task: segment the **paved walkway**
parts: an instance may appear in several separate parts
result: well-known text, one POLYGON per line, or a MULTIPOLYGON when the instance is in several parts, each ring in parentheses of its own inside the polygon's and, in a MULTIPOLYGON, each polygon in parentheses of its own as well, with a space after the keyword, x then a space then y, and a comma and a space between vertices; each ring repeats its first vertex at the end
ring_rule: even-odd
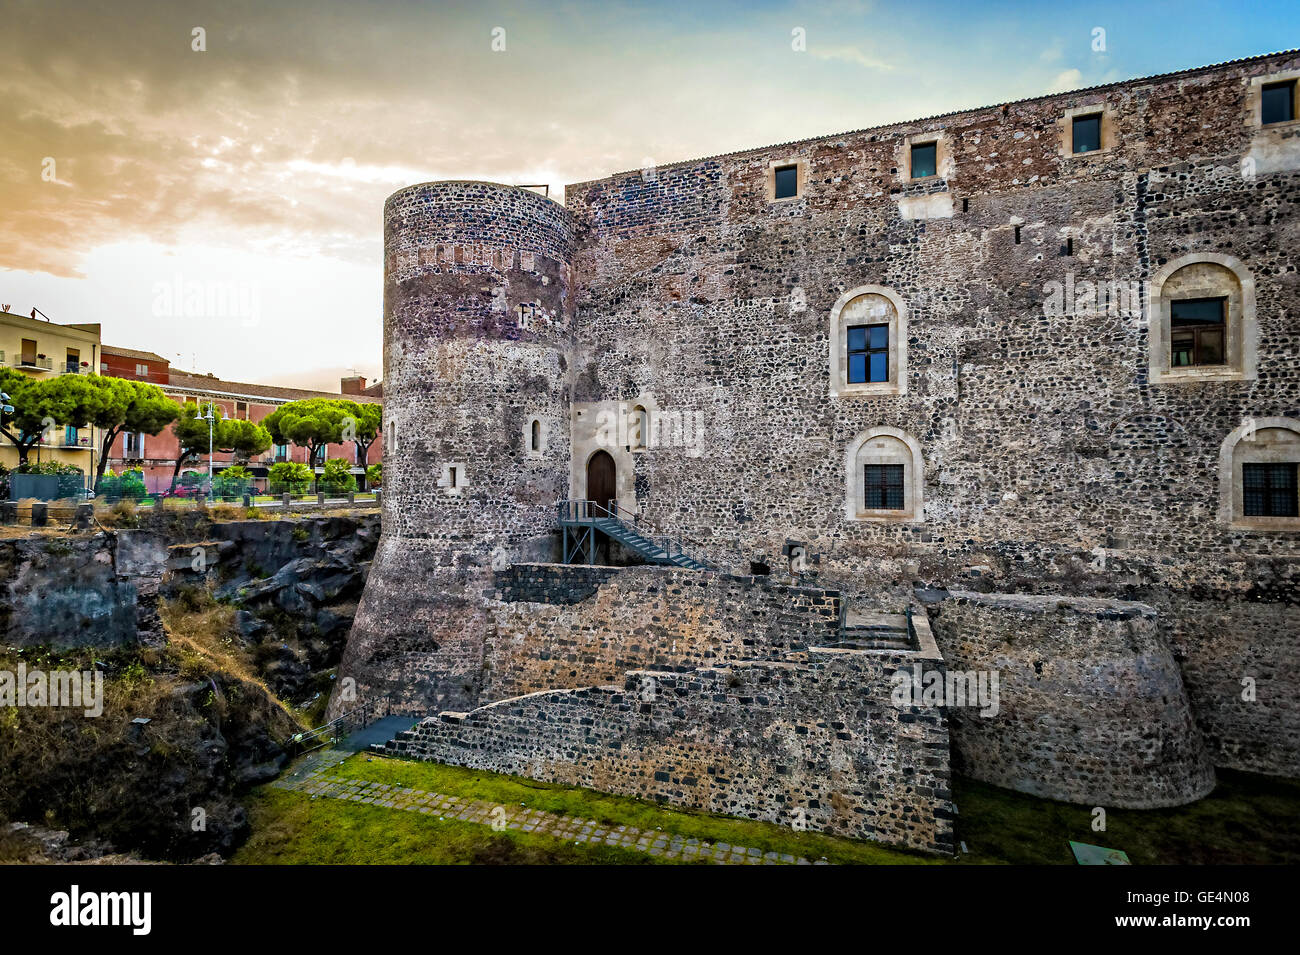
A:
POLYGON ((270 785, 322 798, 333 798, 392 809, 491 826, 496 830, 508 829, 531 832, 578 844, 614 846, 669 860, 700 860, 720 864, 773 864, 826 865, 825 859, 812 862, 805 858, 723 843, 712 843, 656 830, 642 830, 629 826, 615 826, 518 806, 508 807, 495 803, 335 776, 331 771, 351 754, 338 750, 326 750, 312 754, 295 770, 270 785))

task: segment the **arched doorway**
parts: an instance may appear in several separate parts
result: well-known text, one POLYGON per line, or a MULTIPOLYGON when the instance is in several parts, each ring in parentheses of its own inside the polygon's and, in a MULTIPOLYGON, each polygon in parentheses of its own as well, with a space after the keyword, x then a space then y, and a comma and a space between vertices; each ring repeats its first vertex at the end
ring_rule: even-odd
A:
POLYGON ((598 450, 589 460, 587 466, 587 498, 604 507, 612 508, 617 502, 616 477, 616 468, 614 460, 610 454, 603 450, 598 450))

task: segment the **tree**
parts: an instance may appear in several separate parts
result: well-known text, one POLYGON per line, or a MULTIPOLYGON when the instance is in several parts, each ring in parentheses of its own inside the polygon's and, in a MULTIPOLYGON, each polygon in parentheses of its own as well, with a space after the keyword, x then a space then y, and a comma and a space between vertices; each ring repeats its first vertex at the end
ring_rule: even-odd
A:
POLYGON ((178 441, 179 448, 171 483, 174 489, 181 469, 186 462, 197 458, 208 451, 209 447, 233 452, 243 460, 267 450, 271 445, 272 438, 268 430, 260 424, 240 419, 221 419, 221 408, 214 404, 188 401, 181 409, 172 430, 178 441), (214 418, 209 446, 209 422, 205 416, 210 408, 214 418))
POLYGON ((36 379, 9 368, 0 368, 0 390, 10 396, 10 403, 14 408, 14 413, 0 416, 0 431, 17 449, 19 466, 27 463, 29 450, 41 441, 48 420, 58 421, 51 414, 55 402, 54 397, 50 395, 48 385, 63 379, 36 379))
POLYGON ((354 443, 357 450, 356 465, 366 466, 368 450, 379 437, 382 426, 382 405, 374 403, 345 402, 352 406, 352 412, 355 422, 350 428, 345 419, 343 434, 343 438, 354 443))
POLYGON ((73 417, 64 421, 68 424, 77 425, 89 424, 102 429, 101 446, 95 481, 96 488, 103 476, 112 446, 118 436, 125 432, 137 432, 152 435, 158 434, 180 414, 181 408, 176 402, 168 398, 158 386, 144 382, 97 375, 64 375, 47 383, 67 382, 69 387, 80 393, 80 400, 85 403, 72 411, 73 417))
POLYGON ((232 419, 222 422, 220 446, 223 450, 233 451, 237 461, 246 462, 255 455, 262 454, 271 447, 272 439, 268 430, 259 423, 242 419, 232 419))
MULTIPOLYGON (((367 427, 362 427, 361 420, 370 421, 371 416, 362 414, 362 406, 355 402, 343 399, 313 398, 286 403, 262 421, 276 443, 293 443, 308 450, 308 465, 314 467, 324 446, 346 440, 357 440, 353 435, 363 436, 367 427), (350 429, 348 437, 344 436, 345 427, 350 429)), ((377 422, 367 444, 373 441, 378 427, 377 422)))

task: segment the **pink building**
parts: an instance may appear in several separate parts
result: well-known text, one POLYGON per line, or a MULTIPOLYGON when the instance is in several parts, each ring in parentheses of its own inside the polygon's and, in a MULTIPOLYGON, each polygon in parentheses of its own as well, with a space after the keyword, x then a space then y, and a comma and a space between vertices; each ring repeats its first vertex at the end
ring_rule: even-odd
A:
MULTIPOLYGON (((288 402, 310 398, 346 398, 362 404, 381 403, 382 383, 367 387, 365 377, 343 378, 340 392, 333 393, 226 380, 171 368, 166 359, 149 352, 102 346, 101 373, 157 383, 169 398, 181 402, 213 403, 225 416, 259 422, 288 402)), ((110 450, 108 467, 119 472, 126 468, 141 468, 150 493, 169 488, 180 446, 170 425, 157 436, 129 433, 119 436, 110 450)), ((369 448, 364 460, 358 460, 358 451, 353 443, 331 444, 324 450, 324 458, 343 458, 353 462, 352 470, 361 485, 366 466, 382 461, 381 435, 369 448)), ((265 478, 272 464, 282 461, 307 462, 307 449, 292 444, 275 446, 245 464, 256 477, 265 478)), ((214 474, 235 463, 233 454, 215 450, 212 456, 214 474)), ((204 453, 199 460, 183 464, 181 474, 188 470, 207 472, 208 456, 204 453)))

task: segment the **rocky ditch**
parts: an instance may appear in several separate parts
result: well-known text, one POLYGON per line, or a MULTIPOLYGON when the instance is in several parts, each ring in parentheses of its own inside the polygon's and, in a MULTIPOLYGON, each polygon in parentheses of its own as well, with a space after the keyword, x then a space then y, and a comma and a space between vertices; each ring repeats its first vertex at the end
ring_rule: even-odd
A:
POLYGON ((190 862, 213 853, 228 854, 248 833, 242 793, 277 776, 288 760, 286 742, 324 708, 379 535, 378 513, 273 520, 187 521, 126 529, 2 539, 0 552, 0 675, 33 669, 103 672, 103 714, 89 719, 79 710, 9 705, 0 692, 0 825, 14 821, 71 833, 72 841, 155 859, 190 862))

